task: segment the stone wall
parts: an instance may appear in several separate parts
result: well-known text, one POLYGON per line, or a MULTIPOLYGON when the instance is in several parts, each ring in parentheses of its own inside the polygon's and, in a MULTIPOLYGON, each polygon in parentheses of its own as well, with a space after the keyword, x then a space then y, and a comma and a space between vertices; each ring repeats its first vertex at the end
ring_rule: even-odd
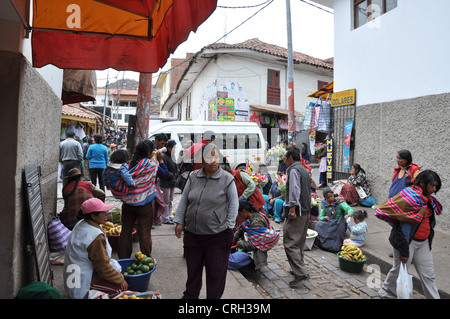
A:
POLYGON ((450 170, 449 160, 450 156, 450 93, 447 94, 432 95, 412 99, 360 106, 356 110, 355 158, 354 163, 360 164, 365 170, 371 184, 371 190, 378 203, 384 202, 387 198, 393 175, 393 170, 397 165, 396 161, 397 151, 407 148, 412 154, 413 162, 426 169, 434 170, 439 174, 443 186, 436 196, 444 206, 444 213, 437 218, 438 227, 445 230, 450 230, 450 214, 446 214, 450 205, 450 186, 449 182, 450 170))
POLYGON ((50 218, 50 214, 56 211, 57 173, 61 116, 61 100, 53 91, 47 83, 22 54, 4 51, 0 51, 0 91, 2 98, 2 115, 0 119, 0 126, 2 130, 3 166, 0 172, 0 203, 1 207, 0 222, 2 229, 0 233, 0 275, 0 298, 12 298, 16 295, 20 288, 36 280, 34 259, 32 255, 27 254, 27 245, 30 241, 30 231, 28 221, 28 213, 26 209, 23 182, 23 170, 26 165, 37 161, 41 167, 41 184, 45 217, 47 223, 50 218))

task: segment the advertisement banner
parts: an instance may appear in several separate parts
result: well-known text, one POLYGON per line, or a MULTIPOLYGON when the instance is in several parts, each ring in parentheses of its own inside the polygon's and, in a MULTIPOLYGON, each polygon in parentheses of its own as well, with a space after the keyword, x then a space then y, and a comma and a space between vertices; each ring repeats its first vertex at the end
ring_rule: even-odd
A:
POLYGON ((350 147, 351 135, 353 123, 353 121, 347 121, 345 122, 344 141, 344 168, 350 169, 350 147))

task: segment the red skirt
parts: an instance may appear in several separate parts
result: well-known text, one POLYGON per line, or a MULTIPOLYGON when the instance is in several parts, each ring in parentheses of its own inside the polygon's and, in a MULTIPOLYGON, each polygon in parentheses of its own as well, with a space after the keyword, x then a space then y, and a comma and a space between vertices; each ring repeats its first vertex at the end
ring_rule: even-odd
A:
POLYGON ((344 184, 344 185, 341 190, 340 195, 341 196, 349 203, 351 204, 355 203, 359 201, 359 196, 355 186, 353 185, 348 184, 344 184))

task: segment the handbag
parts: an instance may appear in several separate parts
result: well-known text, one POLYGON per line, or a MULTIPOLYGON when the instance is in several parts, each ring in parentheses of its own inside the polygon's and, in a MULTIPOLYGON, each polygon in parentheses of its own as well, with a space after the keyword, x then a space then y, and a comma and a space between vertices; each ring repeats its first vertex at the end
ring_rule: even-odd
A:
POLYGON ((182 173, 178 176, 178 177, 176 181, 176 187, 183 191, 189 177, 190 171, 186 171, 182 173))
POLYGON ((409 274, 407 270, 406 265, 405 263, 401 262, 399 273, 396 284, 397 284, 396 291, 398 300, 399 299, 410 299, 411 295, 412 295, 413 287, 412 275, 409 274))
POLYGON ((183 162, 180 168, 180 173, 176 179, 175 183, 175 187, 179 188, 182 192, 189 177, 190 172, 193 170, 194 164, 194 157, 192 157, 189 162, 183 162))

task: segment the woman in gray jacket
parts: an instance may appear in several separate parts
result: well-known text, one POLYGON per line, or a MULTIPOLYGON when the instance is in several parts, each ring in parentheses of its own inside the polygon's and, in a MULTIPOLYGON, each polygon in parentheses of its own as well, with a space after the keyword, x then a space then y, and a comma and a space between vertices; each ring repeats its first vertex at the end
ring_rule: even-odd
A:
POLYGON ((176 236, 180 239, 184 228, 183 244, 187 267, 187 276, 186 289, 183 294, 183 299, 198 299, 202 284, 202 271, 205 264, 206 272, 206 299, 220 299, 224 291, 230 250, 233 239, 233 231, 238 211, 238 198, 233 176, 219 167, 221 156, 216 144, 211 143, 202 147, 202 158, 203 168, 193 171, 190 175, 186 184, 174 218, 176 236))

